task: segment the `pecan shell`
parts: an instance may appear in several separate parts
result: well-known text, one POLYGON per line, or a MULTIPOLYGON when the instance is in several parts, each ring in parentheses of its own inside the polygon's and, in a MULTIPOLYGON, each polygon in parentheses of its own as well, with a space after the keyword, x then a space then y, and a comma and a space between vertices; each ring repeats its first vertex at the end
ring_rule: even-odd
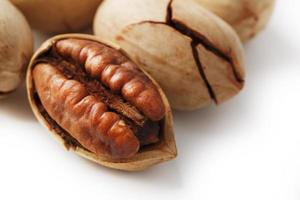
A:
POLYGON ((266 27, 274 10, 275 0, 194 0, 206 8, 213 12, 219 16, 231 25, 236 31, 243 42, 247 42, 254 37, 266 27))
POLYGON ((33 40, 31 31, 29 26, 26 20, 23 16, 9 1, 5 0, 6 1, 0 1, 0 98, 3 97, 16 90, 23 80, 24 78, 25 72, 31 57, 33 49, 33 40))
POLYGON ((142 0, 109 0, 102 3, 98 8, 94 22, 94 29, 95 35, 118 44, 126 51, 130 58, 145 70, 158 82, 165 92, 173 108, 181 110, 195 110, 209 105, 213 103, 220 104, 238 94, 242 89, 244 85, 245 74, 244 67, 244 53, 242 44, 234 30, 230 26, 217 16, 203 8, 195 0, 142 0))
POLYGON ((32 27, 38 30, 49 33, 59 33, 74 32, 82 30, 89 27, 92 23, 93 18, 95 13, 98 6, 103 0, 45 0, 9 0, 19 9, 20 9, 27 19, 32 27))

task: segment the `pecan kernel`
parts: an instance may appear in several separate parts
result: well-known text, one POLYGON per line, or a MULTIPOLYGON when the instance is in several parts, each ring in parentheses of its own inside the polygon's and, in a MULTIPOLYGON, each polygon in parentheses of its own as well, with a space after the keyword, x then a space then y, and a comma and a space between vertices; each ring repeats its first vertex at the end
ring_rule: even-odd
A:
POLYGON ((33 69, 33 78, 37 94, 48 115, 63 129, 67 132, 86 149, 99 155, 105 154, 117 159, 131 157, 137 153, 141 146, 157 142, 159 131, 159 121, 164 118, 165 110, 160 94, 151 81, 136 65, 118 51, 103 44, 87 40, 75 39, 65 39, 57 42, 50 50, 37 59, 37 62, 33 69))

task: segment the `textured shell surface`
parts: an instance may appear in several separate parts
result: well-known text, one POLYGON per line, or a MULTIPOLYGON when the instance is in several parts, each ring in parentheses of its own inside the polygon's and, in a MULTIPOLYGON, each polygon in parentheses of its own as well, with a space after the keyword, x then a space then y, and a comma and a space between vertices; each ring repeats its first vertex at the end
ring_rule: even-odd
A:
POLYGON ((236 33, 229 25, 220 18, 203 8, 200 4, 193 0, 179 1, 181 0, 163 0, 159 1, 153 0, 109 0, 103 2, 98 9, 96 15, 94 22, 94 34, 100 38, 111 41, 119 45, 126 51, 130 58, 136 62, 154 78, 161 86, 165 92, 173 108, 181 110, 195 110, 209 105, 214 102, 219 104, 238 94, 244 85, 245 74, 244 67, 244 54, 242 45, 236 33))
POLYGON ((39 0, 12 0, 10 1, 22 11, 33 28, 44 32, 51 33, 63 33, 74 32, 79 31, 86 28, 91 25, 96 10, 98 6, 102 0, 39 0))
POLYGON ((206 8, 210 10, 219 16, 231 25, 232 25, 237 32, 243 42, 247 42, 254 37, 266 27, 268 23, 273 12, 274 7, 275 3, 275 0, 194 0, 206 8))
POLYGON ((32 34, 29 26, 23 15, 7 0, 2 0, 0 3, 0 96, 4 96, 9 93, 13 92, 20 84, 25 74, 25 70, 29 62, 30 58, 32 54, 33 47, 33 43, 32 34))

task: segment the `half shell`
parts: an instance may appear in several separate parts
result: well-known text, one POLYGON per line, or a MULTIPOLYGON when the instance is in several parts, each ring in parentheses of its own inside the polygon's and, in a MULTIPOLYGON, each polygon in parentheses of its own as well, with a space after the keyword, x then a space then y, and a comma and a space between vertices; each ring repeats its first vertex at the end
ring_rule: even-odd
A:
MULTIPOLYGON (((35 97, 35 87, 33 81, 32 70, 34 66, 36 59, 45 52, 49 50, 56 41, 63 39, 70 38, 74 38, 85 39, 100 42, 112 47, 120 51, 126 55, 126 53, 121 49, 117 46, 108 42, 102 41, 92 36, 81 34, 67 34, 54 37, 43 43, 41 47, 37 51, 34 55, 30 63, 27 73, 26 81, 27 85, 27 91, 30 104, 33 111, 38 120, 49 129, 50 132, 63 144, 69 149, 73 151, 81 156, 97 163, 104 166, 111 168, 122 170, 130 171, 134 171, 143 170, 153 165, 169 160, 176 158, 177 153, 173 130, 173 122, 172 113, 168 101, 165 96, 158 84, 149 76, 149 77, 157 87, 161 95, 166 109, 166 113, 162 126, 160 142, 159 143, 142 148, 135 156, 129 159, 114 160, 109 157, 105 156, 100 157, 89 151, 75 144, 71 144, 66 140, 64 136, 60 135, 45 118, 41 113, 39 108, 38 103, 35 97)), ((67 137, 71 137, 70 135, 67 137)))

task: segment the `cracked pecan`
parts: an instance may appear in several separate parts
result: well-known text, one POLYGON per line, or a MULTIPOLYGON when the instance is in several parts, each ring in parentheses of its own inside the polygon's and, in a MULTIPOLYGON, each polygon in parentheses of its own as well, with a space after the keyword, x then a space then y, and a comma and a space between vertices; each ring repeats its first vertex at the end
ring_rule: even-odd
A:
POLYGON ((155 0, 110 0, 102 2, 98 10, 94 22, 94 30, 96 35, 106 40, 112 41, 120 45, 128 54, 131 59, 132 59, 157 80, 165 92, 173 108, 181 110, 193 110, 207 106, 214 102, 219 104, 236 95, 243 88, 245 75, 244 68, 244 58, 242 45, 236 33, 229 25, 213 14, 202 7, 196 2, 192 0, 163 0, 159 1, 155 0))

